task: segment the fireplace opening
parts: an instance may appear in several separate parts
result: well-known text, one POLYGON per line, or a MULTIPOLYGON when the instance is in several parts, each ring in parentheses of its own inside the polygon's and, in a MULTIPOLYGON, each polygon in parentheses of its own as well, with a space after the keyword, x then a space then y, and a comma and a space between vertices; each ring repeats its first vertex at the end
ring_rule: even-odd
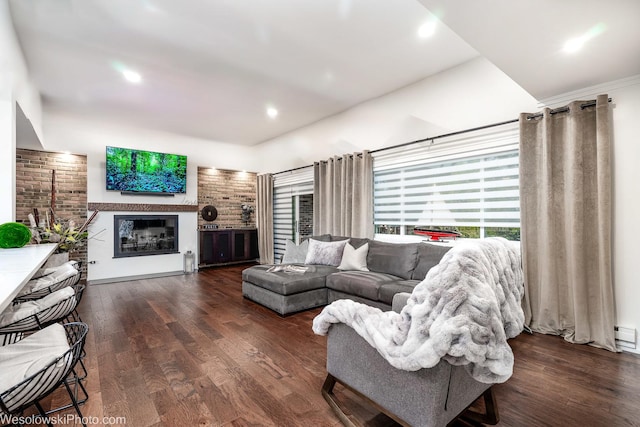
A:
POLYGON ((178 253, 178 215, 114 215, 114 258, 125 257, 178 253))

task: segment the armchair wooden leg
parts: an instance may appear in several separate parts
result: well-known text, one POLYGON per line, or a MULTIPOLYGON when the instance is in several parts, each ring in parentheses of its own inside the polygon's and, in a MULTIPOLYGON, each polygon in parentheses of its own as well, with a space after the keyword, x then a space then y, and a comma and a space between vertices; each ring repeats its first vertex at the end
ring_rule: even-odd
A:
POLYGON ((338 417, 344 426, 349 427, 357 427, 353 423, 344 413, 340 408, 334 399, 332 391, 337 381, 331 374, 327 374, 327 376, 321 390, 322 395, 334 412, 338 417))
POLYGON ((408 427, 408 424, 394 414, 388 411, 358 391, 345 384, 330 374, 327 375, 321 391, 322 395, 337 416, 345 427, 360 427, 360 425, 355 423, 344 413, 335 400, 332 392, 336 383, 338 383, 343 387, 363 399, 387 417, 404 427, 408 427))
POLYGON ((475 426, 479 426, 487 424, 490 425, 496 425, 499 421, 499 414, 496 399, 492 387, 491 387, 485 391, 481 397, 484 401, 485 409, 485 413, 481 413, 468 408, 458 417, 468 423, 475 426))

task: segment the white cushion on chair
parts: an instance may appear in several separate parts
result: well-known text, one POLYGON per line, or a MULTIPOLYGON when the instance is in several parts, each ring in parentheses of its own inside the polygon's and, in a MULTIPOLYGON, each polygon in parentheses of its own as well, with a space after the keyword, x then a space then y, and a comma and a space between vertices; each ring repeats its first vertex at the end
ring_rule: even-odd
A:
POLYGON ((73 266, 76 270, 80 270, 79 269, 78 261, 74 260, 69 260, 69 261, 53 267, 40 268, 32 277, 32 279, 36 279, 53 273, 60 269, 65 268, 69 265, 73 266))
MULTIPOLYGON (((0 393, 4 392, 42 369, 69 350, 69 346, 64 327, 59 324, 54 324, 16 343, 5 346, 0 346, 0 373, 0 393)), ((67 360, 61 360, 55 367, 62 370, 66 367, 67 360)))
POLYGON ((76 268, 77 262, 75 261, 69 261, 57 267, 44 269, 46 275, 29 281, 17 296, 22 296, 36 291, 53 285, 73 276, 78 273, 78 269, 76 268))
POLYGON ((73 287, 66 287, 45 296, 40 299, 26 302, 11 306, 8 307, 4 312, 0 313, 0 328, 33 315, 41 312, 46 309, 75 294, 75 291, 73 287))

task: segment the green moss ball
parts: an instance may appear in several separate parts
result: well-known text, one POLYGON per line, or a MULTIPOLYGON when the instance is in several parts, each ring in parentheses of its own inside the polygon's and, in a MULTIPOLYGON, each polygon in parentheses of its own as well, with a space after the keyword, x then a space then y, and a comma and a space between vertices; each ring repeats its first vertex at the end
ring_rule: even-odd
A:
POLYGON ((14 222, 8 222, 0 225, 0 248, 18 248, 22 247, 30 241, 32 236, 30 229, 23 224, 14 222))

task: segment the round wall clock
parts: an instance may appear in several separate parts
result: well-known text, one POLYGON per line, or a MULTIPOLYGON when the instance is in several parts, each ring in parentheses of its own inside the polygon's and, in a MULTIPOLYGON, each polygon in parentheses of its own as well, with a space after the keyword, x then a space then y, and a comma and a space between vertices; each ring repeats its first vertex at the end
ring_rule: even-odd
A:
POLYGON ((201 213, 202 218, 206 221, 214 221, 217 217, 218 213, 216 208, 211 205, 207 205, 202 208, 201 213))

